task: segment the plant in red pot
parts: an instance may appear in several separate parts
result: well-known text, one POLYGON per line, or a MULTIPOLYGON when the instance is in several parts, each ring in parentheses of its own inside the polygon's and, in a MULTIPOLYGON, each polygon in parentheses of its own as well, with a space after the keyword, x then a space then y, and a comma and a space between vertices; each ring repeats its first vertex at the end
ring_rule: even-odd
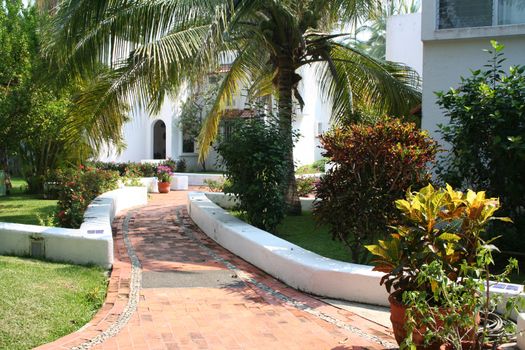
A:
POLYGON ((156 170, 156 174, 159 182, 158 183, 158 187, 159 193, 169 193, 170 189, 171 182, 172 168, 166 165, 159 165, 156 170))
POLYGON ((449 187, 436 189, 430 184, 418 192, 408 192, 405 199, 397 200, 396 205, 403 217, 403 224, 393 227, 394 232, 388 240, 379 240, 377 245, 370 245, 366 248, 374 255, 375 271, 386 272, 381 282, 390 294, 391 318, 396 339, 402 348, 417 349, 438 349, 443 345, 456 349, 472 349, 484 342, 483 333, 478 332, 479 310, 489 311, 491 304, 488 291, 490 279, 504 279, 507 275, 491 276, 488 267, 493 263, 492 252, 496 248, 481 237, 489 221, 495 219, 510 221, 506 218, 495 218, 493 213, 501 207, 498 198, 486 198, 484 192, 469 191, 465 194, 449 187))

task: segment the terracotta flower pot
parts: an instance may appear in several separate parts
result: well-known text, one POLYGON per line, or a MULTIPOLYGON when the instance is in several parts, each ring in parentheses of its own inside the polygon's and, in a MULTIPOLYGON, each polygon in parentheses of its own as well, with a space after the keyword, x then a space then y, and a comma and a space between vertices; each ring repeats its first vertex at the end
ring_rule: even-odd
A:
MULTIPOLYGON (((394 292, 389 297, 391 312, 390 320, 391 320, 394 334, 396 341, 400 346, 406 337, 406 332, 405 328, 406 320, 406 314, 407 306, 403 304, 399 299, 400 293, 394 292)), ((421 327, 418 332, 414 331, 412 338, 418 350, 437 350, 448 349, 447 345, 444 345, 439 342, 435 342, 426 346, 424 344, 424 338, 421 334, 425 333, 425 328, 421 327)), ((463 349, 474 349, 476 348, 474 340, 476 336, 472 329, 468 337, 470 339, 464 342, 463 349)), ((480 323, 480 318, 479 313, 475 315, 476 319, 476 323, 480 323)), ((443 314, 448 311, 442 310, 443 314)), ((458 311, 450 311, 454 313, 458 311)))
POLYGON ((158 182, 158 187, 159 193, 169 193, 170 191, 170 187, 171 183, 169 182, 158 182))

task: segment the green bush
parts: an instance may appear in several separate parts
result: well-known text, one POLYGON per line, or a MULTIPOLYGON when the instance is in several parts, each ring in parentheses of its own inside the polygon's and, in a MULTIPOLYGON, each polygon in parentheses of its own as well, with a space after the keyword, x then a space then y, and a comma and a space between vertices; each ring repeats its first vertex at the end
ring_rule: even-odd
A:
POLYGON ((394 204, 395 199, 400 197, 411 187, 418 189, 428 183, 430 178, 427 168, 428 163, 433 161, 437 150, 435 142, 429 138, 425 132, 418 130, 415 124, 402 122, 394 119, 367 125, 360 124, 332 130, 321 137, 321 141, 325 150, 324 155, 335 165, 320 180, 317 186, 316 197, 321 200, 314 202, 314 215, 319 222, 329 225, 333 238, 342 241, 351 250, 353 262, 368 263, 369 255, 364 248, 364 244, 369 244, 378 238, 386 236, 385 225, 394 223, 398 217, 394 204))
POLYGON ((118 171, 120 176, 130 178, 147 177, 151 177, 155 176, 157 165, 150 163, 123 162, 120 163, 114 162, 98 162, 85 163, 87 167, 91 167, 102 170, 111 171, 118 171))
POLYGON ((325 158, 321 158, 323 159, 318 160, 311 164, 301 166, 297 168, 296 173, 300 175, 305 174, 320 173, 324 173, 325 169, 325 164, 327 163, 327 159, 325 158))
MULTIPOLYGON (((475 189, 486 189, 489 195, 501 197, 503 215, 511 217, 515 223, 512 231, 504 235, 500 245, 504 248, 515 251, 525 248, 525 244, 518 245, 525 235, 525 147, 525 66, 510 67, 508 74, 502 70, 501 65, 505 61, 502 51, 504 47, 492 40, 493 49, 487 51, 493 56, 484 69, 473 71, 470 77, 462 78, 460 86, 456 89, 437 93, 438 103, 445 111, 446 116, 451 119, 448 124, 440 126, 443 139, 451 145, 451 149, 441 161, 439 168, 439 176, 442 182, 461 188, 471 187, 475 189)), ((498 227, 495 231, 510 230, 498 227)))
POLYGON ((116 189, 118 186, 119 173, 115 171, 110 171, 91 168, 81 167, 77 169, 70 169, 59 171, 55 174, 55 178, 61 188, 58 192, 58 202, 55 217, 57 226, 71 228, 79 228, 83 219, 83 215, 88 205, 99 195, 110 190, 116 189))
POLYGON ((182 172, 180 173, 186 172, 187 168, 187 167, 185 159, 179 159, 176 163, 176 168, 175 166, 176 172, 182 172))
POLYGON ((231 186, 231 184, 229 180, 220 180, 206 179, 202 182, 209 188, 210 192, 224 192, 225 187, 231 186))
POLYGON ((314 177, 298 177, 296 180, 298 195, 301 197, 305 197, 312 193, 314 193, 316 188, 316 184, 319 180, 318 178, 314 177))
POLYGON ((283 147, 286 143, 279 131, 278 123, 271 117, 265 120, 258 118, 247 120, 232 121, 232 131, 229 137, 220 139, 217 150, 222 159, 220 160, 226 169, 226 176, 231 184, 225 188, 225 192, 237 195, 240 200, 238 209, 246 214, 249 222, 255 226, 273 232, 284 216, 286 207, 283 195, 286 178, 286 147, 283 147))

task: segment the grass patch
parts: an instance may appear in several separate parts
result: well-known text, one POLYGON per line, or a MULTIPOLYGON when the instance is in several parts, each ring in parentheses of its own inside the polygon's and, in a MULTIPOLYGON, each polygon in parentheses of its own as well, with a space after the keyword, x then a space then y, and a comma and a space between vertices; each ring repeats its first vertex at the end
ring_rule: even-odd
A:
POLYGON ((15 257, 0 256, 0 349, 28 349, 52 341, 79 329, 90 320, 103 303, 107 288, 107 281, 103 269, 96 267, 89 267, 58 263, 54 263, 15 257))
POLYGON ((57 201, 55 200, 44 200, 38 195, 26 194, 27 183, 23 179, 15 178, 12 181, 13 188, 10 195, 2 197, 0 197, 0 222, 6 222, 39 225, 39 216, 44 219, 52 215, 56 207, 57 201))
MULTIPOLYGON (((303 212, 302 216, 287 216, 277 228, 277 236, 310 251, 314 252, 322 256, 345 262, 351 262, 351 254, 347 248, 340 242, 332 240, 332 237, 327 226, 317 226, 311 212, 303 212)), ((521 261, 519 270, 512 273, 509 279, 511 283, 525 284, 525 261, 521 261)), ((495 272, 498 273, 502 271, 507 263, 507 258, 498 257, 495 272)), ((239 211, 230 211, 230 214, 244 221, 247 221, 246 217, 239 211)))
MULTIPOLYGON (((332 237, 327 226, 318 226, 313 217, 311 212, 303 212, 301 216, 286 216, 283 221, 277 228, 276 236, 322 256, 345 262, 351 262, 351 253, 340 242, 332 240, 332 237)), ((247 221, 244 215, 238 211, 230 211, 230 214, 244 221, 247 221)))
POLYGON ((277 228, 277 236, 301 247, 326 257, 346 262, 351 262, 351 254, 343 244, 337 241, 332 240, 332 237, 327 226, 318 226, 313 217, 311 212, 304 212, 301 216, 286 216, 283 221, 277 228))

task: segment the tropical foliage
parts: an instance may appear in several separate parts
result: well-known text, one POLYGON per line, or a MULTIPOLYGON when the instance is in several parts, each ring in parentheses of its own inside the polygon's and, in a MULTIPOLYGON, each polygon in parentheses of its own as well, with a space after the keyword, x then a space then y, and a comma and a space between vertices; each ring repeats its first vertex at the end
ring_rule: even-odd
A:
POLYGON ((399 199, 395 203, 403 218, 403 223, 392 227, 394 231, 389 239, 379 240, 378 244, 366 246, 368 250, 376 256, 374 270, 386 273, 381 281, 394 298, 408 306, 406 324, 406 336, 401 348, 415 348, 415 345, 430 347, 433 342, 452 344, 454 349, 462 349, 461 342, 467 340, 484 342, 483 336, 477 338, 477 324, 475 315, 483 308, 485 318, 494 307, 491 303, 489 289, 494 280, 505 280, 517 263, 513 258, 503 275, 495 276, 490 274, 489 267, 494 264, 492 252, 497 250, 491 240, 485 240, 483 236, 489 222, 493 220, 510 221, 509 218, 494 217, 495 213, 501 208, 498 198, 487 198, 484 191, 476 192, 469 190, 465 193, 454 190, 450 185, 437 189, 429 185, 419 191, 407 192, 405 199, 399 199), (455 310, 450 313, 445 310, 455 310))
POLYGON ((448 124, 440 126, 443 138, 452 148, 441 161, 440 177, 443 182, 448 182, 458 187, 486 188, 490 194, 501 198, 503 205, 502 212, 513 219, 516 228, 509 229, 509 234, 504 236, 501 245, 512 251, 519 251, 525 230, 525 170, 525 103, 525 66, 511 67, 507 73, 501 68, 505 59, 503 55, 504 46, 492 41, 493 48, 487 51, 493 56, 484 69, 474 70, 469 78, 462 78, 459 88, 438 93, 438 104, 444 109, 446 116, 450 119, 448 124))
MULTIPOLYGON (((47 40, 45 25, 49 20, 45 14, 39 12, 33 7, 24 7, 21 1, 0 1, 0 45, 2 46, 0 72, 0 150, 3 168, 7 166, 7 157, 16 157, 22 161, 22 172, 27 181, 32 192, 42 193, 44 181, 50 170, 78 163, 90 157, 103 143, 112 143, 118 146, 122 144, 120 127, 125 120, 126 105, 119 105, 119 110, 114 112, 119 116, 111 125, 110 131, 102 132, 99 124, 100 120, 92 114, 85 114, 82 123, 74 122, 73 109, 77 94, 91 86, 93 80, 58 81, 50 83, 46 79, 55 69, 44 56, 41 44, 47 40)), ((100 65, 97 71, 101 71, 100 65)))
MULTIPOLYGON (((82 76, 88 74, 101 62, 111 65, 112 71, 99 76, 99 83, 78 101, 92 112, 115 106, 116 101, 126 101, 131 94, 138 99, 140 105, 155 111, 159 109, 165 96, 178 93, 182 88, 197 82, 206 74, 216 71, 221 64, 230 63, 199 137, 201 161, 208 152, 211 142, 217 135, 221 118, 228 103, 243 88, 247 88, 251 96, 260 96, 272 93, 277 96, 281 131, 289 149, 286 193, 287 201, 296 211, 300 209, 295 182, 292 151, 292 131, 293 101, 303 102, 297 90, 302 77, 296 72, 300 67, 311 64, 317 65, 323 93, 333 102, 333 113, 336 120, 352 114, 356 109, 373 105, 380 114, 401 115, 420 102, 417 75, 405 66, 372 58, 351 46, 340 41, 341 34, 334 34, 341 22, 349 22, 356 19, 367 20, 378 8, 380 0, 339 0, 333 1, 293 0, 197 0, 110 1, 64 0, 58 6, 50 49, 66 72, 82 76)), ((77 117, 83 120, 83 115, 78 112, 77 117)))
POLYGON ((415 124, 407 123, 394 119, 370 125, 358 124, 343 128, 334 129, 320 138, 325 151, 323 155, 334 165, 320 180, 317 186, 316 195, 319 200, 314 203, 314 215, 322 223, 329 225, 334 239, 338 239, 349 247, 355 262, 368 262, 368 255, 364 246, 386 235, 385 226, 394 222, 399 218, 393 202, 411 188, 419 188, 427 184, 430 179, 427 165, 433 161, 436 153, 436 143, 423 131, 418 130, 415 124))

